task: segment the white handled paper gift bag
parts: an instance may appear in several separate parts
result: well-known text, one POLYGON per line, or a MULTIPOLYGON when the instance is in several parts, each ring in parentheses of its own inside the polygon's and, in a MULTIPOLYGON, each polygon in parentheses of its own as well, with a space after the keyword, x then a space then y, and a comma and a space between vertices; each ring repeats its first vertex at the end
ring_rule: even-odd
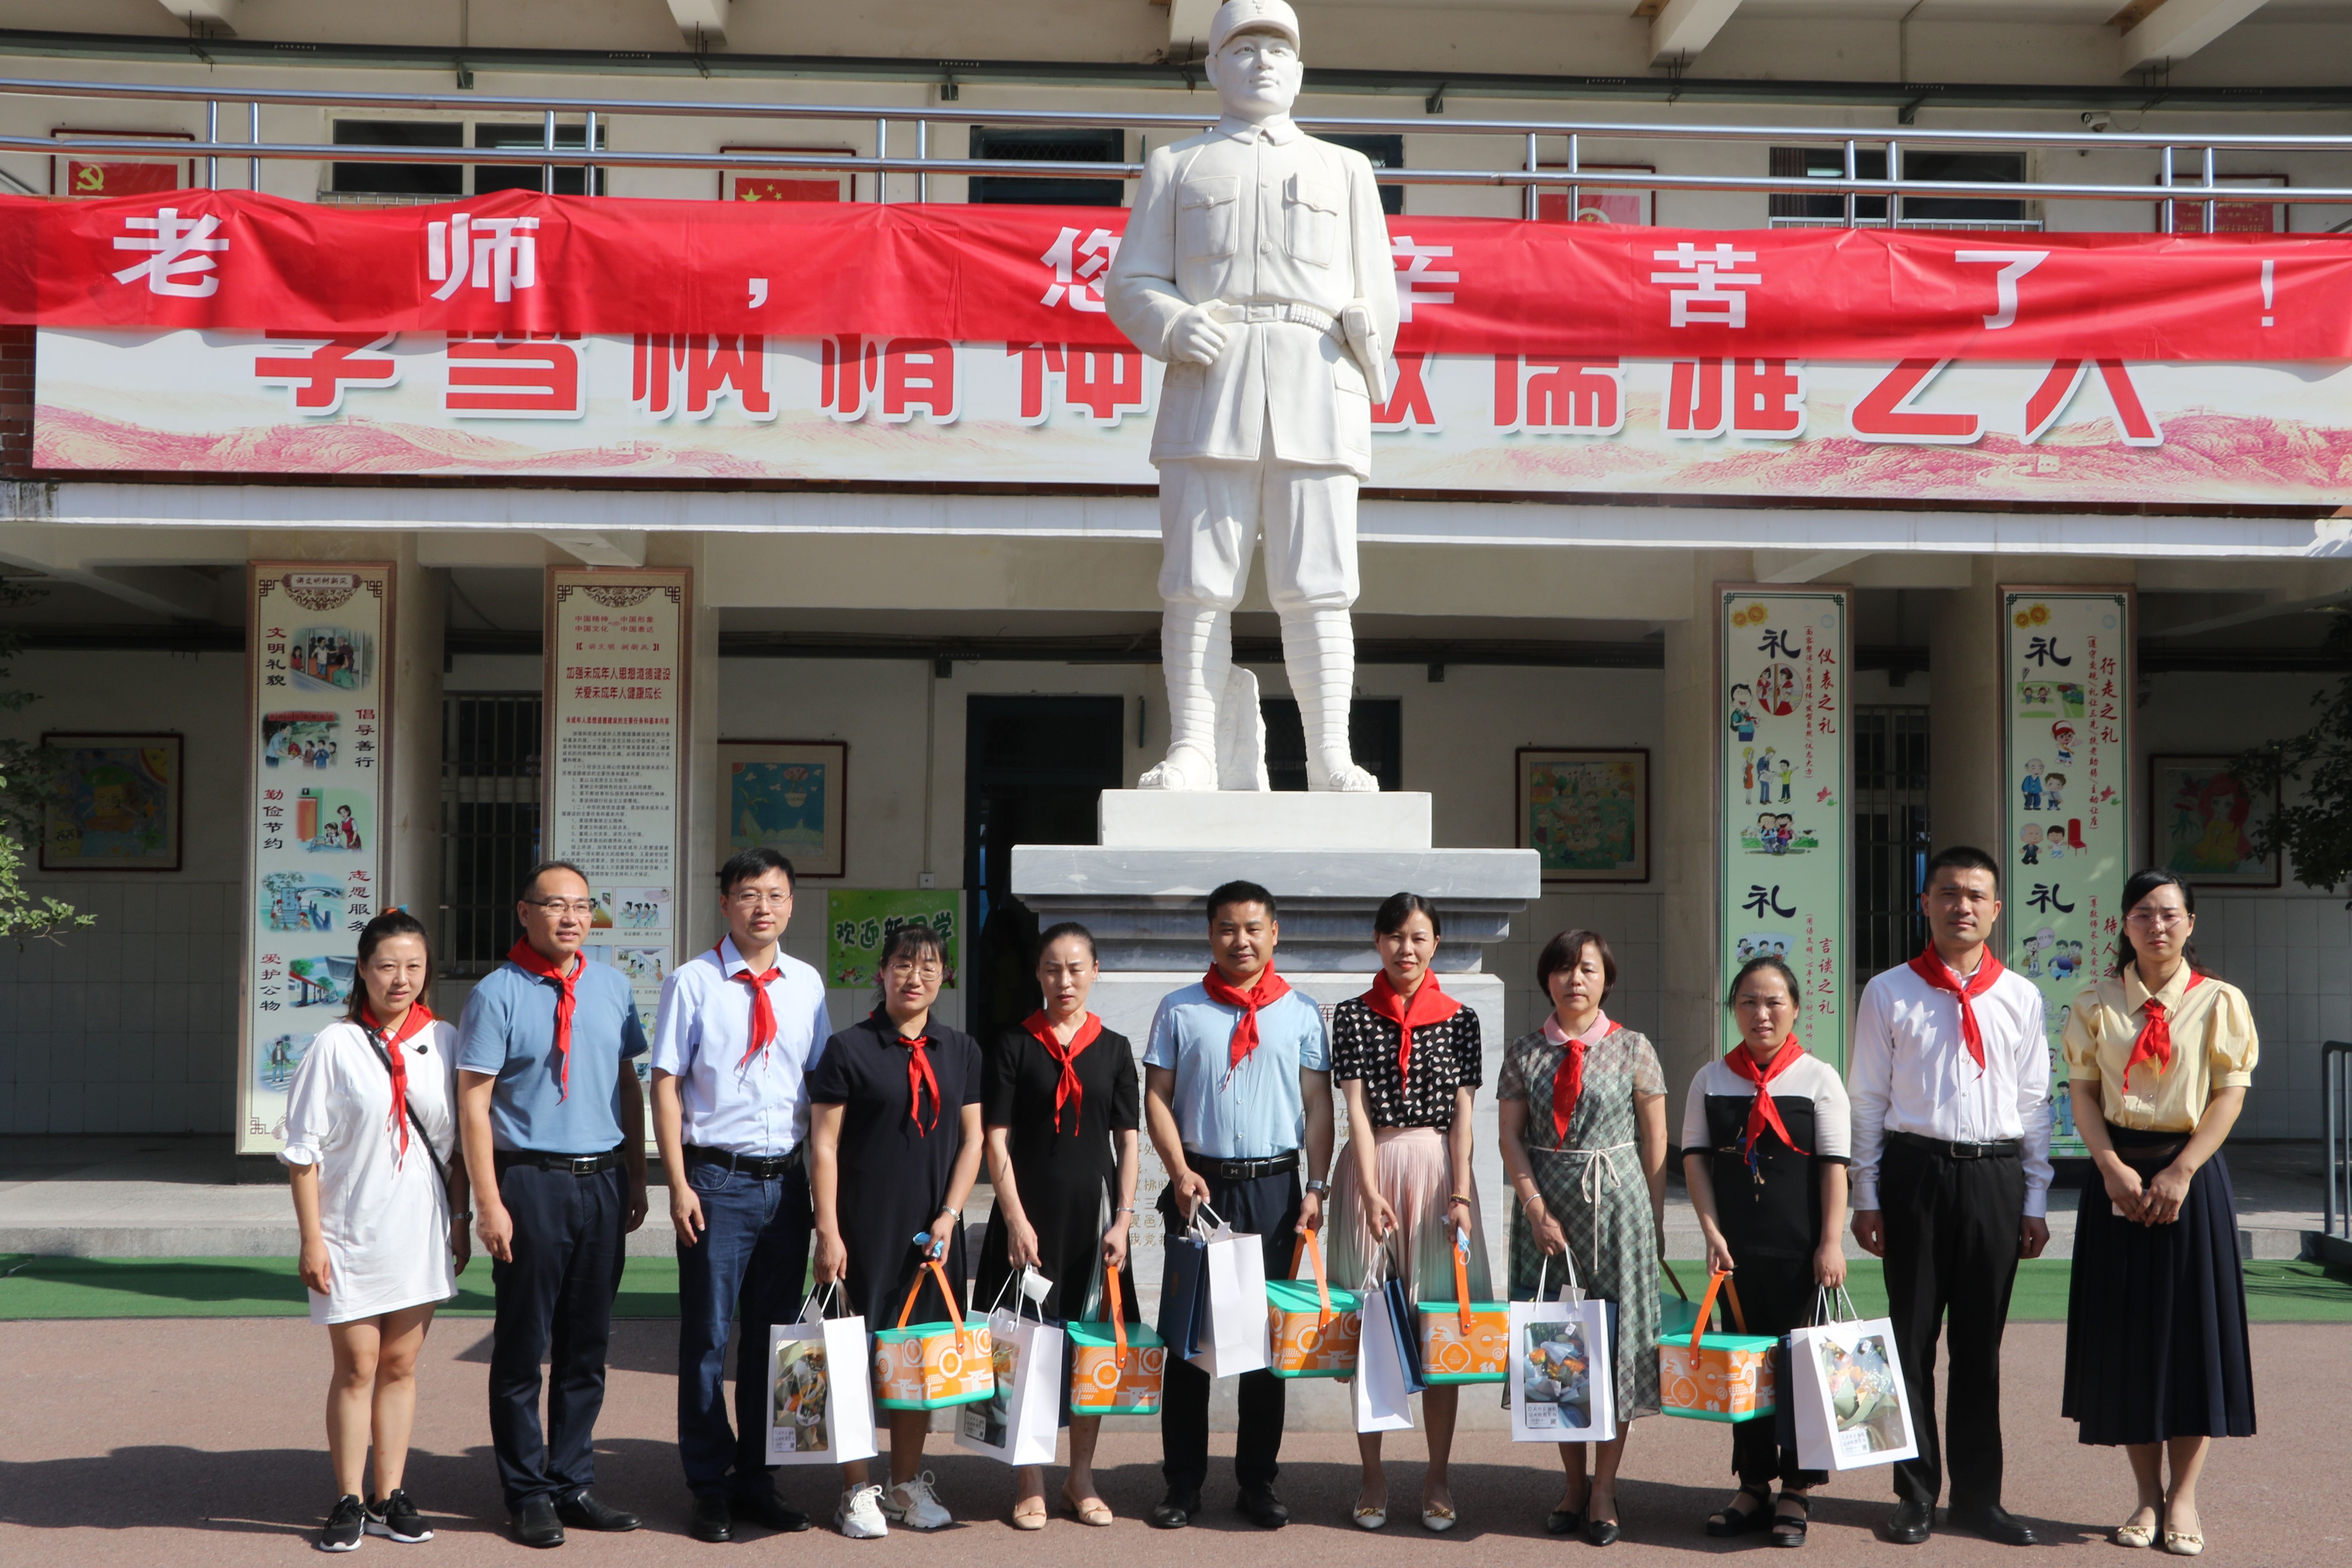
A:
POLYGON ((868 1363, 868 1336, 861 1316, 827 1317, 827 1308, 840 1305, 837 1282, 811 1296, 798 1322, 772 1325, 769 1353, 770 1388, 767 1459, 772 1465, 835 1464, 872 1458, 877 1454, 868 1363))
POLYGON ((1215 1378, 1224 1378, 1269 1367, 1269 1311, 1262 1237, 1234 1231, 1202 1203, 1199 1211, 1217 1222, 1214 1229, 1205 1233, 1204 1274, 1207 1285, 1205 1324, 1190 1361, 1215 1378))
MULTIPOLYGON (((1034 1309, 1050 1290, 1050 1283, 1032 1268, 1023 1269, 1010 1311, 1004 1309, 1003 1290, 989 1317, 989 1338, 992 1361, 993 1394, 989 1399, 962 1406, 956 1439, 958 1446, 1015 1466, 1053 1464, 1056 1457, 1065 1337, 1063 1330, 1044 1321, 1041 1310, 1024 1316, 1024 1302, 1034 1309)), ((1014 1281, 1008 1279, 1005 1290, 1012 1291, 1014 1281)))
MULTIPOLYGON (((1799 1462, 1807 1469, 1840 1471, 1916 1458, 1918 1453, 1907 1394, 1890 1319, 1859 1320, 1841 1288, 1845 1321, 1825 1321, 1790 1332, 1789 1345, 1799 1462)), ((1826 1319, 1833 1313, 1824 1309, 1816 1315, 1826 1319)))
POLYGON ((1422 1387, 1416 1364, 1412 1360, 1416 1325, 1402 1318, 1399 1309, 1405 1297, 1402 1289, 1374 1285, 1369 1279, 1360 1296, 1360 1336, 1350 1398, 1359 1434, 1409 1430, 1415 1425, 1411 1396, 1422 1387))
POLYGON ((1614 1378, 1609 1303, 1585 1297, 1569 1258, 1567 1280, 1555 1300, 1544 1300, 1549 1261, 1547 1257, 1533 1302, 1513 1302, 1509 1308, 1509 1403, 1513 1440, 1534 1442, 1606 1442, 1615 1437, 1614 1378))

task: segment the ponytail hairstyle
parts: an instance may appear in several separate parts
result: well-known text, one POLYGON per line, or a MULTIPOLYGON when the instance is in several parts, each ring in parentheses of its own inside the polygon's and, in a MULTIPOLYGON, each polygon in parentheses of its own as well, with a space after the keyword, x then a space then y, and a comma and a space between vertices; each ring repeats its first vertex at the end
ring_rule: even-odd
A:
POLYGON ((344 1018, 358 1024, 370 1001, 363 976, 364 968, 379 946, 389 938, 405 935, 416 936, 425 946, 425 973, 415 1004, 426 1004, 434 988, 435 973, 429 936, 425 926, 404 909, 390 909, 377 915, 362 928, 358 940, 353 980, 344 1018))
POLYGON ((1410 892, 1398 892, 1386 899, 1378 906, 1373 918, 1373 930, 1376 936, 1396 933, 1412 915, 1419 913, 1429 921, 1433 936, 1442 937, 1442 921, 1435 904, 1423 896, 1410 892))

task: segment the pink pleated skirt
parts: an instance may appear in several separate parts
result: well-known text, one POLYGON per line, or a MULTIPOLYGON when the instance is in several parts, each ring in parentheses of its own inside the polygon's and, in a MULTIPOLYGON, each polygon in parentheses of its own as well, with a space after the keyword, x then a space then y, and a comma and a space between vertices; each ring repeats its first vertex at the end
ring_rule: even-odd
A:
MULTIPOLYGON (((1329 1283, 1354 1290, 1369 1277, 1403 1279, 1413 1301, 1447 1300, 1454 1299, 1454 1240, 1446 1214, 1453 1191, 1448 1134, 1433 1128, 1381 1128, 1374 1131, 1376 1181, 1401 1224, 1383 1245, 1376 1241, 1365 1219, 1353 1142, 1339 1157, 1324 1232, 1329 1283)), ((1467 1273, 1471 1300, 1494 1300, 1488 1251, 1475 1185, 1463 1194, 1472 1200, 1467 1273)))

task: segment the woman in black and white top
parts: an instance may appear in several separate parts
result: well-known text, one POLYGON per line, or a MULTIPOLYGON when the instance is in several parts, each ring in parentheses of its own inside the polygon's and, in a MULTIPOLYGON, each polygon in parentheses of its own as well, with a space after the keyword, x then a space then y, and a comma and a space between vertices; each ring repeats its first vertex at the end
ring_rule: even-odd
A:
MULTIPOLYGON (((1383 1273, 1402 1279, 1412 1300, 1446 1300, 1454 1294, 1453 1266, 1456 1232, 1468 1237, 1467 1284, 1473 1300, 1488 1299, 1492 1289, 1480 1206, 1471 1173, 1470 1113, 1484 1071, 1478 1015, 1444 992, 1431 965, 1441 936, 1438 913, 1429 901, 1408 892, 1386 900, 1374 915, 1374 939, 1383 967, 1366 994, 1339 1003, 1332 1018, 1332 1076, 1346 1097, 1350 1142, 1337 1163, 1331 1209, 1331 1277, 1352 1288, 1385 1256, 1383 1273)), ((1442 1533, 1456 1522, 1448 1483, 1448 1462, 1458 1402, 1457 1387, 1433 1384, 1423 1396, 1429 1451, 1421 1513, 1424 1528, 1442 1533)), ((1365 1530, 1386 1523, 1387 1498, 1380 1433, 1359 1435, 1363 1478, 1353 1520, 1365 1530)))
POLYGON ((466 1173, 458 1157, 454 1091, 456 1030, 428 1010, 432 967, 424 927, 404 910, 374 917, 359 935, 354 990, 347 1015, 314 1037, 290 1082, 281 1160, 288 1165, 300 1236, 299 1274, 310 1291, 311 1319, 330 1331, 333 1364, 328 1405, 328 1441, 339 1496, 317 1544, 325 1551, 352 1551, 365 1532, 413 1542, 433 1537, 402 1485, 415 1403, 415 1365, 435 1309, 452 1296, 467 1261, 466 1173), (362 1488, 373 1436, 374 1498, 366 1502, 362 1488))
MULTIPOLYGON (((1765 955, 1739 969, 1728 998, 1742 1041, 1694 1076, 1686 1101, 1681 1138, 1688 1192, 1701 1223, 1710 1271, 1731 1271, 1748 1333, 1783 1335, 1811 1321, 1817 1289, 1843 1285, 1847 1271, 1841 1243, 1845 1221, 1851 1130, 1850 1104, 1835 1067, 1805 1052, 1795 1033, 1800 994, 1795 976, 1782 959, 1765 955)), ((1733 1464, 1741 1486, 1729 1503, 1707 1521, 1707 1533, 1726 1537, 1769 1527, 1777 1546, 1801 1546, 1810 1517, 1810 1489, 1828 1478, 1800 1468, 1794 1449, 1777 1446, 1772 1415, 1733 1424, 1733 1464), (1775 1507, 1770 1488, 1776 1476, 1782 1489, 1775 1507)), ((1789 1367, 1781 1355, 1775 1369, 1779 1386, 1788 1388, 1789 1367)))

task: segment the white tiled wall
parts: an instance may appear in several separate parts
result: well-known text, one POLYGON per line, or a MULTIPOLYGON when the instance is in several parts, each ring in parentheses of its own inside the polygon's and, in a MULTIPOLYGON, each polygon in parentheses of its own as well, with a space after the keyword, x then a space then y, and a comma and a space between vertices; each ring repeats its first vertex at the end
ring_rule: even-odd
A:
POLYGON ((2313 1138, 2320 1136, 2320 1047, 2326 1040, 2352 1040, 2352 916, 2339 898, 2305 893, 2231 895, 2210 890, 2199 898, 2197 943, 2200 963, 2246 993, 2262 1038, 2262 1053, 2235 1137, 2313 1138))

